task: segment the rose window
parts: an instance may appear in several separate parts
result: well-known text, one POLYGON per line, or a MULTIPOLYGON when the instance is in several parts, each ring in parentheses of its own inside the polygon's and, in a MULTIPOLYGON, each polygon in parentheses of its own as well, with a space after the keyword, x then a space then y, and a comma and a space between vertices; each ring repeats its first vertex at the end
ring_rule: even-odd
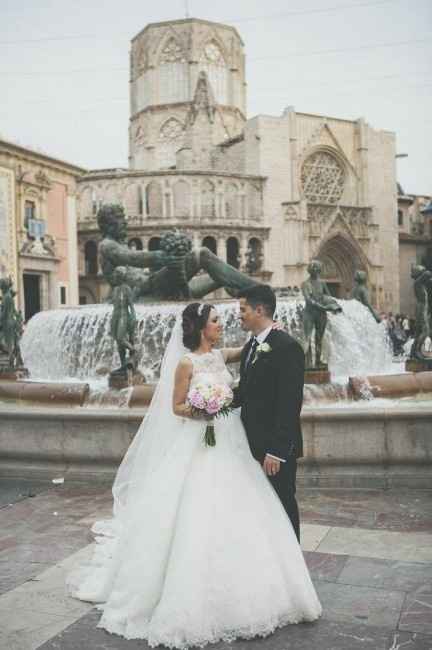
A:
POLYGON ((301 174, 301 182, 304 194, 308 202, 333 204, 337 203, 341 197, 344 189, 345 178, 344 169, 337 159, 329 153, 322 151, 318 151, 307 158, 302 167, 301 174))

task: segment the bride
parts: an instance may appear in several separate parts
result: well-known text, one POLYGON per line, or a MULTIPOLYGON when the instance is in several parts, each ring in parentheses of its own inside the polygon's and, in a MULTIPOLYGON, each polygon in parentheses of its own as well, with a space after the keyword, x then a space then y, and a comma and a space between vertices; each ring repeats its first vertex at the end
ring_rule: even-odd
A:
POLYGON ((268 635, 283 625, 318 619, 322 611, 291 524, 263 469, 251 454, 238 411, 232 411, 228 417, 215 419, 216 446, 208 447, 202 442, 206 421, 195 416, 187 401, 188 390, 199 382, 232 385, 233 379, 225 364, 239 361, 241 349, 214 349, 223 331, 216 309, 208 304, 191 303, 177 320, 162 363, 160 380, 148 412, 118 471, 113 488, 114 504, 113 519, 95 523, 96 548, 90 563, 75 570, 68 578, 69 589, 75 598, 96 603, 103 613, 98 626, 129 639, 144 639, 152 646, 162 645, 181 649, 213 642, 268 635))

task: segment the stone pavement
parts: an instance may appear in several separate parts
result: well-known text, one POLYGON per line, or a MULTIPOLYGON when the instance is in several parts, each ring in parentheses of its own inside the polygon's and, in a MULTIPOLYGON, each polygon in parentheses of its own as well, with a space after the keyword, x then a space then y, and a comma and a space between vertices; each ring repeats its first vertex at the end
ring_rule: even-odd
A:
MULTIPOLYGON (((318 622, 285 627, 264 640, 238 641, 230 646, 234 650, 355 650, 432 650, 432 491, 396 490, 308 490, 298 493, 302 516, 302 544, 310 571, 324 609, 323 617, 318 622)), ((91 606, 67 597, 64 585, 65 576, 71 566, 91 552, 90 528, 94 520, 110 516, 111 494, 107 486, 54 485, 50 482, 0 481, 0 650, 103 650, 136 650, 148 647, 144 641, 127 641, 96 628, 100 614, 91 606)), ((217 650, 227 650, 229 644, 218 644, 217 650)))

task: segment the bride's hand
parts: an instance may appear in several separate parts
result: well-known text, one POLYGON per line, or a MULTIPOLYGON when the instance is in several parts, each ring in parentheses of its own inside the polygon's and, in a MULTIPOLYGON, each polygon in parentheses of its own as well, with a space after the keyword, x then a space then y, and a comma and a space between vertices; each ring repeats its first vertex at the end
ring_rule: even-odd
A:
POLYGON ((274 321, 272 326, 272 330, 280 331, 284 331, 284 324, 279 321, 274 321))

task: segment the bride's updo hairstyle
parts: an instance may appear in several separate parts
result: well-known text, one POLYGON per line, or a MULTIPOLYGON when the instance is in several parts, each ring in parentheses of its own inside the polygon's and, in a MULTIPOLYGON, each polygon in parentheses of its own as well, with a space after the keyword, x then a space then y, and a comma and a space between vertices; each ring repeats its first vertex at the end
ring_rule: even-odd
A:
POLYGON ((188 305, 184 310, 182 314, 183 343, 185 347, 192 351, 196 350, 199 346, 201 342, 201 333, 207 323, 211 310, 213 309, 213 305, 195 302, 188 305))

